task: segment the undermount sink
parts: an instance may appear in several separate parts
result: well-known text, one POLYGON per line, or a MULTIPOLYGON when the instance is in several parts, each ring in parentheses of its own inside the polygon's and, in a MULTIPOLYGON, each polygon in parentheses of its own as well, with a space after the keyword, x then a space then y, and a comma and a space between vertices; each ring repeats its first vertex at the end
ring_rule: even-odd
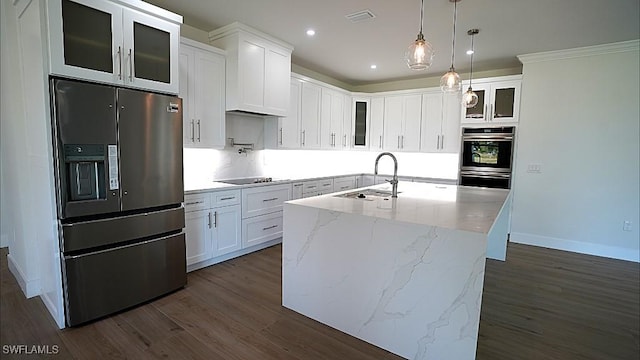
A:
POLYGON ((259 183, 266 183, 271 182, 274 180, 270 177, 253 177, 251 178, 241 178, 233 179, 219 180, 215 180, 218 182, 235 185, 243 185, 259 183))
POLYGON ((353 199, 372 200, 376 198, 387 198, 391 197, 392 193, 393 192, 385 190, 367 189, 363 189, 365 190, 356 191, 342 194, 334 195, 336 197, 340 197, 353 199))

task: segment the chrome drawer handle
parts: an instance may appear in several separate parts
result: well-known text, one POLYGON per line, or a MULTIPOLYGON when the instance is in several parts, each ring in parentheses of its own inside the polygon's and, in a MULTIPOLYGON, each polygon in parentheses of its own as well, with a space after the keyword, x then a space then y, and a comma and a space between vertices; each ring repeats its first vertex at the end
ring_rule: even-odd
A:
POLYGON ((200 204, 204 203, 203 199, 202 201, 188 202, 187 201, 186 205, 193 205, 200 204))
POLYGON ((264 202, 274 201, 278 199, 279 198, 269 198, 271 199, 267 199, 261 200, 264 202))
POLYGON ((261 230, 265 231, 271 229, 276 228, 279 226, 277 225, 271 225, 273 226, 266 227, 261 230))
POLYGON ((224 197, 226 198, 221 198, 220 201, 231 200, 236 198, 234 197, 224 197))

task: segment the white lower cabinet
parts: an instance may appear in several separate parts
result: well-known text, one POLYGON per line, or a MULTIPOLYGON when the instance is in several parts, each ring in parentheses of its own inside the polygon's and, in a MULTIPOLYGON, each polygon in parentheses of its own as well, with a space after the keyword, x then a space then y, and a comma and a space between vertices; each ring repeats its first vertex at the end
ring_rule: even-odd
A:
POLYGON ((240 190, 226 190, 201 194, 185 195, 185 226, 187 265, 192 271, 199 267, 195 264, 203 263, 202 267, 209 265, 207 261, 242 249, 241 234, 241 219, 240 190))
POLYGON ((304 198, 326 194, 334 192, 334 185, 332 177, 327 179, 323 179, 308 181, 303 182, 302 191, 302 197, 304 198))
POLYGON ((344 177, 337 177, 333 179, 333 191, 336 192, 348 190, 356 188, 356 184, 357 184, 355 176, 348 176, 344 177))
POLYGON ((242 189, 242 245, 243 249, 249 248, 282 237, 283 229, 283 206, 284 202, 290 200, 292 187, 289 183, 282 185, 272 185, 255 187, 242 189))
POLYGON ((236 205, 211 209, 213 210, 212 228, 212 256, 215 257, 227 254, 242 248, 241 235, 241 209, 240 205, 236 205))
POLYGON ((186 257, 187 265, 191 265, 197 263, 210 259, 212 256, 211 230, 209 227, 210 210, 191 211, 185 213, 186 257))
POLYGON ((242 246, 246 248, 279 238, 281 238, 283 233, 283 211, 278 211, 279 212, 254 217, 242 220, 242 246))

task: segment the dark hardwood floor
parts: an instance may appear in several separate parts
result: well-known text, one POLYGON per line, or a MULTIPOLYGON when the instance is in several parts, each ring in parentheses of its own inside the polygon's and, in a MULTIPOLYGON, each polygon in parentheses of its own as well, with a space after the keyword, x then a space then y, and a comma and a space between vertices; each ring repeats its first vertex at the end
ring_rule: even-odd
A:
MULTIPOLYGON (((49 345, 50 350, 57 349, 57 355, 31 355, 27 358, 84 359, 375 359, 400 359, 394 355, 281 307, 281 245, 270 248, 189 274, 187 286, 182 290, 122 313, 76 328, 58 330, 39 298, 25 299, 15 280, 7 268, 6 249, 1 249, 0 354, 1 359, 26 358, 7 354, 5 345, 49 345)), ((481 360, 520 359, 640 359, 640 264, 514 244, 509 244, 507 262, 487 260, 477 356, 481 360)))

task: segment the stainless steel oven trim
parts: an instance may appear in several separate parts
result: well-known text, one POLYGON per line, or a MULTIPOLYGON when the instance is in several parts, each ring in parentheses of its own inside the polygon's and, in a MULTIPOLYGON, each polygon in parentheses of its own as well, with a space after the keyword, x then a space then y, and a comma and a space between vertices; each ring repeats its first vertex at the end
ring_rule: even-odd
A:
POLYGON ((460 175, 461 179, 463 177, 484 178, 482 179, 509 179, 511 178, 510 174, 496 173, 487 172, 485 173, 468 172, 466 173, 461 173, 460 175))
POLYGON ((463 135, 462 138, 463 141, 471 141, 475 140, 480 141, 513 141, 513 137, 514 138, 512 134, 489 134, 485 135, 481 134, 472 134, 468 135, 463 135))
POLYGON ((464 166, 460 168, 460 175, 469 174, 511 174, 511 168, 485 167, 466 167, 464 166))

